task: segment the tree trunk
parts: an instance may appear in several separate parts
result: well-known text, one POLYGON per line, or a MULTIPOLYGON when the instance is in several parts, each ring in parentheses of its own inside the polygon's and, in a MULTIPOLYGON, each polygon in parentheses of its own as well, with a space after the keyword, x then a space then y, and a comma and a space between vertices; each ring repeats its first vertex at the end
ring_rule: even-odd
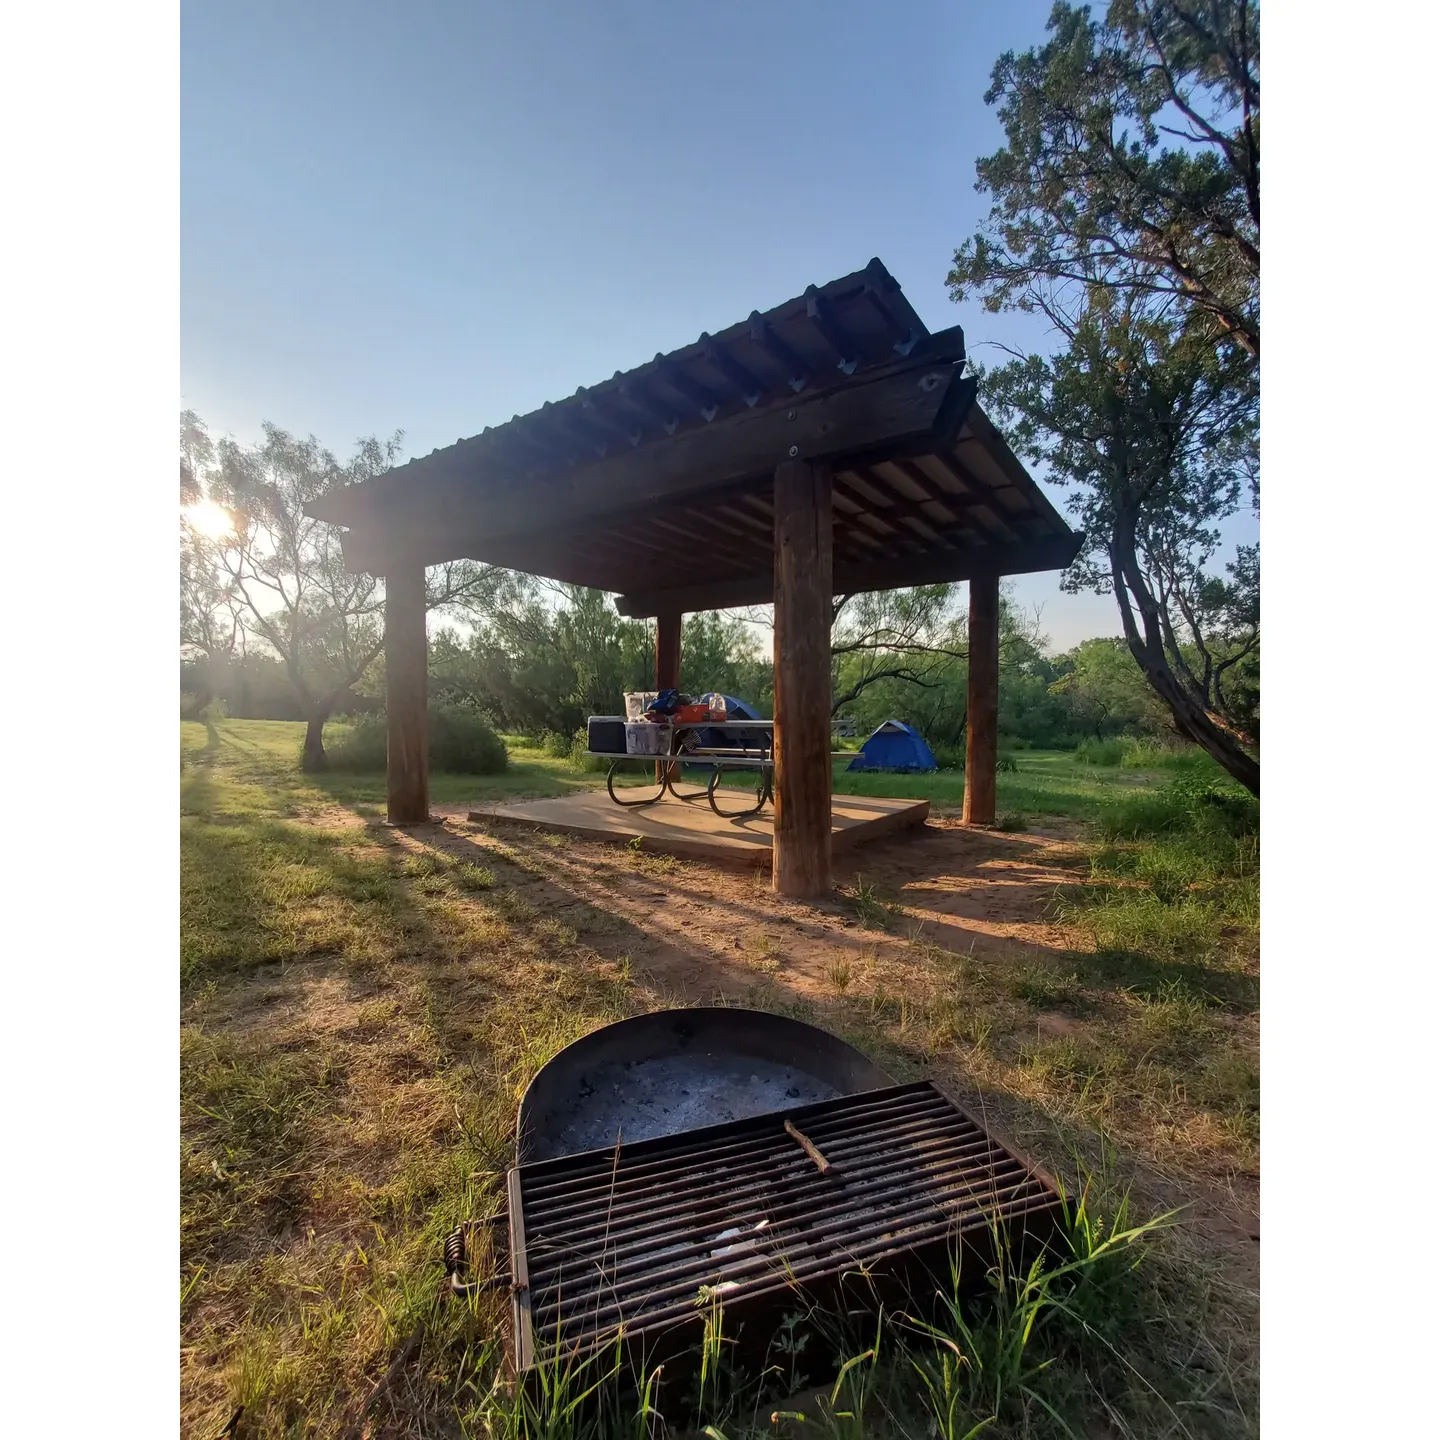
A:
POLYGON ((327 758, 323 745, 323 727, 330 716, 328 710, 313 712, 306 719, 306 730, 302 752, 301 764, 302 772, 315 773, 325 770, 327 766, 327 758))
POLYGON ((201 686, 192 696, 191 703, 185 710, 182 718, 195 720, 204 719, 204 712, 214 698, 212 690, 207 686, 201 686))
POLYGON ((1123 518, 1117 521, 1110 549, 1112 585, 1117 598, 1128 647, 1153 690, 1170 711, 1177 730, 1212 756, 1230 776, 1258 797, 1260 793, 1260 767, 1258 758, 1248 753, 1235 737, 1200 705, 1173 672, 1166 657, 1157 603, 1145 587, 1134 549, 1133 522, 1127 525, 1123 518), (1127 596, 1133 596, 1145 628, 1142 636, 1127 596))

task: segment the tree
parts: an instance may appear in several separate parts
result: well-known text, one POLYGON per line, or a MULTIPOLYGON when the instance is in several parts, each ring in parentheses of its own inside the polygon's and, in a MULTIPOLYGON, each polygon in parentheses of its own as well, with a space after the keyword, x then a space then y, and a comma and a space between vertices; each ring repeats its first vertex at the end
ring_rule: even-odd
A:
POLYGON ((1054 668, 1057 673, 1047 689, 1062 702, 1070 725, 1079 734, 1093 734, 1098 741, 1119 734, 1167 729, 1170 716, 1148 684, 1122 636, 1088 639, 1071 651, 1055 658, 1054 668))
POLYGON ((212 544, 182 521, 180 646, 182 661, 188 661, 196 686, 186 715, 199 716, 215 697, 217 668, 234 655, 244 636, 230 587, 223 581, 212 544))
POLYGON ((498 725, 535 735, 546 731, 573 734, 591 713, 619 713, 623 691, 647 689, 653 680, 654 630, 643 622, 621 618, 603 592, 506 571, 495 571, 496 580, 472 606, 473 633, 467 638, 442 632, 432 655, 432 675, 437 691, 478 706, 498 725))
MULTIPOLYGON (((235 625, 267 646, 280 658, 307 724, 301 765, 310 771, 324 767, 323 727, 379 658, 383 645, 383 580, 346 572, 337 528, 304 516, 303 505, 336 487, 369 478, 389 468, 399 453, 400 433, 383 442, 374 437, 359 441, 355 454, 343 465, 312 436, 303 441, 267 422, 261 444, 246 448, 228 437, 212 447, 200 418, 188 411, 182 417, 182 458, 208 497, 228 510, 233 529, 192 551, 190 570, 196 597, 222 592, 235 625)), ((427 572, 427 609, 463 610, 492 583, 487 568, 456 561, 427 572)))
POLYGON ((857 699, 869 687, 889 678, 924 688, 934 688, 947 665, 967 657, 963 623, 954 608, 958 585, 940 584, 838 597, 832 602, 832 716, 857 699))
POLYGON ((1206 568, 1220 544, 1216 525, 1247 500, 1258 508, 1259 49, 1257 9, 1242 0, 1113 0, 1102 25, 1084 8, 1055 5, 1046 46, 997 61, 986 101, 998 105, 1008 143, 977 165, 978 187, 995 197, 986 228, 958 250, 949 279, 953 299, 979 296, 988 308, 1040 311, 1052 322, 1065 347, 1052 357, 1024 356, 982 378, 983 392, 1021 452, 1050 466, 1050 477, 1075 489, 1069 507, 1085 527, 1088 544, 1064 584, 1115 593, 1128 647, 1179 731, 1206 749, 1236 778, 1258 794, 1258 550, 1237 558, 1229 583, 1206 568))
POLYGON ((681 690, 694 695, 715 691, 746 700, 761 714, 769 713, 773 705, 773 678, 771 657, 761 650, 751 626, 738 617, 714 611, 691 613, 685 617, 681 645, 681 690))
MULTIPOLYGON (((1091 588, 1115 594, 1128 647, 1180 733, 1203 747, 1239 781, 1258 794, 1260 765, 1252 750, 1257 740, 1223 686, 1225 671, 1258 647, 1258 598, 1250 636, 1218 631, 1206 621, 1239 614, 1245 603, 1237 590, 1233 605, 1205 567, 1220 543, 1215 522, 1234 512, 1247 490, 1253 497, 1258 482, 1257 389, 1219 351, 1159 316, 1144 315, 1101 294, 1074 320, 1061 320, 1070 346, 1055 357, 1017 360, 984 377, 984 393, 1021 452, 1048 465, 1051 478, 1076 490, 1068 505, 1085 530, 1086 546, 1063 582, 1067 589, 1091 588), (1211 639, 1223 650, 1225 663, 1210 659, 1211 639)), ((1258 554, 1246 570, 1258 579, 1258 554)))
POLYGON ((990 309, 1044 309, 1052 287, 1076 284, 1181 307, 1214 338, 1225 338, 1258 364, 1260 345, 1258 288, 1260 264, 1259 12, 1250 0, 1112 0, 1103 24, 1091 20, 1089 7, 1056 3, 1048 21, 1049 43, 1019 56, 1009 51, 995 64, 985 102, 998 106, 1008 143, 977 163, 978 189, 995 197, 986 227, 958 249, 948 283, 957 302, 974 293, 990 309))
MULTIPOLYGON (((942 596, 924 596, 914 591, 885 592, 856 598, 868 602, 843 619, 836 633, 835 689, 863 733, 891 717, 907 719, 935 745, 962 746, 968 719, 968 619, 956 603, 963 593, 959 584, 920 588, 947 592, 942 596), (929 617, 924 626, 913 623, 921 616, 929 617)), ((1002 718, 1016 719, 1017 710, 1035 698, 1036 687, 1026 683, 1036 677, 1042 704, 1050 674, 1042 652, 1037 617, 1018 610, 1008 594, 1002 594, 1000 618, 1000 664, 1002 680, 1002 718)))

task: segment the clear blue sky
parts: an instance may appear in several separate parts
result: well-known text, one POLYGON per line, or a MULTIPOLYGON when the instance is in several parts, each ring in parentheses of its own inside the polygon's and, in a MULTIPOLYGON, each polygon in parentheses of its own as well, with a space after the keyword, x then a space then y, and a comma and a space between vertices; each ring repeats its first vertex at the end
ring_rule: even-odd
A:
MULTIPOLYGON (((1000 144, 1001 130, 982 98, 996 56, 1041 41, 1050 0, 904 0, 549 0, 422 4, 187 0, 182 11, 182 398, 218 431, 253 439, 265 418, 345 451, 357 435, 404 429, 407 453, 422 454, 599 380, 881 257, 932 330, 960 322, 977 361, 998 359, 985 341, 1045 345, 1036 321, 953 305, 943 283, 955 246, 978 226, 986 206, 973 187, 975 158, 1000 144)), ((1057 647, 1120 630, 1112 597, 1064 597, 1053 575, 1017 578, 1017 599, 1044 606, 1042 625, 1057 647)))

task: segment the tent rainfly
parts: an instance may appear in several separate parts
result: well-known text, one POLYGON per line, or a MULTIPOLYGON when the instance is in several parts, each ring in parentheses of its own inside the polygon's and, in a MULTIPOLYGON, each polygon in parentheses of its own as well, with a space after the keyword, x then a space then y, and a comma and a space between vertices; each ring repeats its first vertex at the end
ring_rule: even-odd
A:
POLYGON ((656 689, 678 684, 681 622, 688 611, 774 603, 776 756, 773 876, 781 893, 814 897, 831 889, 830 633, 833 596, 928 583, 970 581, 970 641, 965 820, 993 822, 1001 575, 1063 568, 1081 546, 977 404, 960 328, 929 332, 881 261, 867 267, 551 404, 309 503, 306 514, 341 526, 347 566, 385 577, 388 819, 395 824, 427 819, 425 567, 465 557, 616 593, 620 613, 656 620, 656 689))

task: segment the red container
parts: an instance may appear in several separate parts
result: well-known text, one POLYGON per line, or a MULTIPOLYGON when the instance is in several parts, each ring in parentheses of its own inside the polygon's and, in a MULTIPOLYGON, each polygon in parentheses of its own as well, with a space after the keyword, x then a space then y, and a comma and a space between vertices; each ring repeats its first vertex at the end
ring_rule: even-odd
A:
POLYGON ((674 718, 675 723, 684 724, 704 722, 710 720, 710 713, 708 705, 701 703, 692 703, 679 707, 675 713, 674 718))

